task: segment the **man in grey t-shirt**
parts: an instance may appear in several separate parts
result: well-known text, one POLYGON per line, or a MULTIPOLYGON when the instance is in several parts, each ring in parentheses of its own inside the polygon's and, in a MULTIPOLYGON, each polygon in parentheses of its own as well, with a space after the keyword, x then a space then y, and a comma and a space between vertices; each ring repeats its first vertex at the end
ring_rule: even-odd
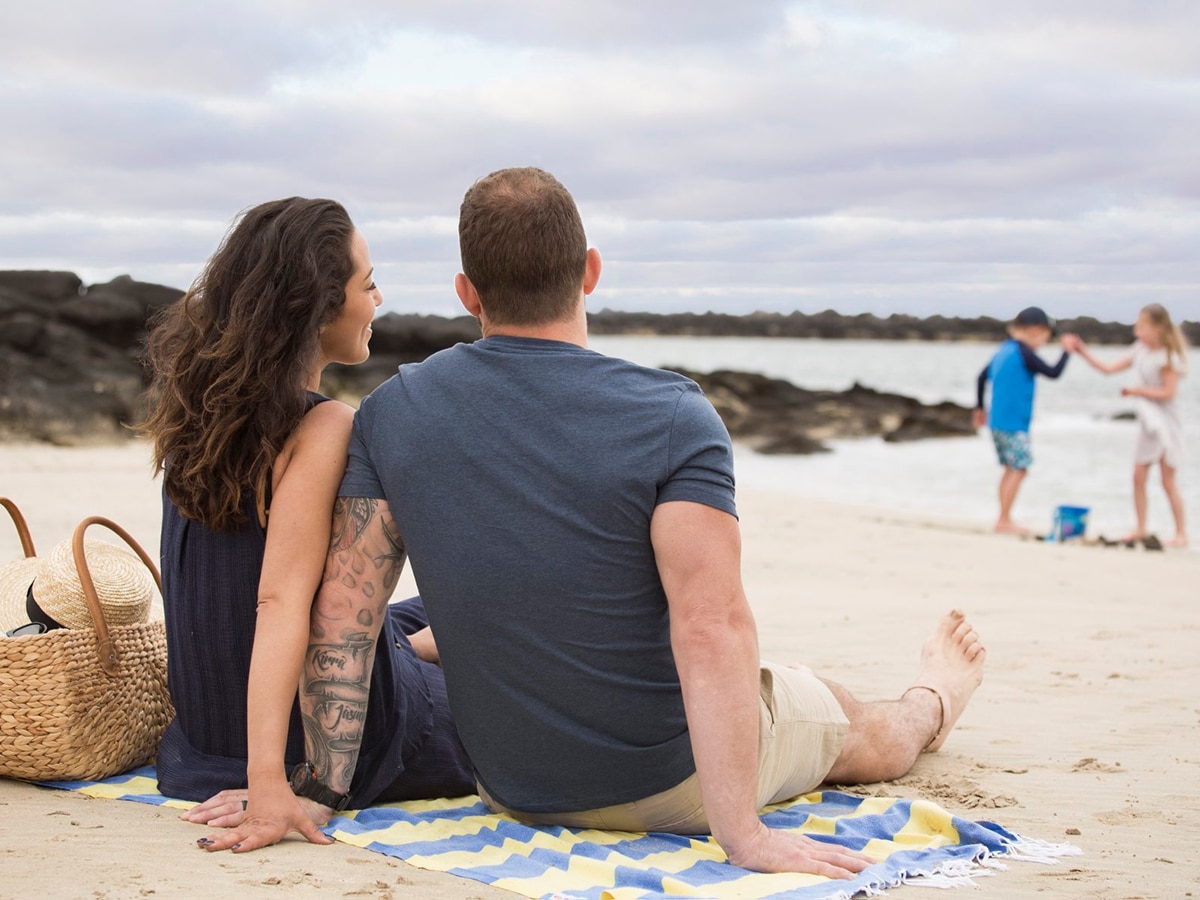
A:
POLYGON ((924 644, 919 678, 894 702, 865 704, 807 670, 759 663, 755 625, 740 581, 740 549, 729 434, 692 381, 588 351, 584 300, 600 279, 601 259, 587 244, 574 200, 553 177, 535 168, 495 172, 469 189, 459 216, 463 270, 454 283, 464 307, 481 322, 483 338, 406 367, 366 399, 357 413, 324 582, 317 598, 302 701, 314 777, 336 794, 346 792, 357 760, 370 658, 389 595, 409 554, 445 670, 450 704, 487 805, 528 821, 584 827, 714 834, 734 864, 763 871, 798 871, 848 878, 871 861, 861 854, 765 827, 756 814, 762 805, 801 794, 824 782, 883 781, 906 773, 922 750, 938 748, 981 680, 985 651, 961 612, 947 614, 924 644))

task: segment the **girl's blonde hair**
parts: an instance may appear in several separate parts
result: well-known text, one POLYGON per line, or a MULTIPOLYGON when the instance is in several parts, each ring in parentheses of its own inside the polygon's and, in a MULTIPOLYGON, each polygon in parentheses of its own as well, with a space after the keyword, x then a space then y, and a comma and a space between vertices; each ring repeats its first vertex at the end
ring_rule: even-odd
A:
POLYGON ((1151 324, 1160 329, 1164 345, 1167 351, 1168 364, 1177 369, 1181 374, 1187 371, 1187 343, 1182 331, 1172 319, 1165 307, 1157 303, 1152 303, 1142 308, 1140 315, 1145 316, 1151 324))

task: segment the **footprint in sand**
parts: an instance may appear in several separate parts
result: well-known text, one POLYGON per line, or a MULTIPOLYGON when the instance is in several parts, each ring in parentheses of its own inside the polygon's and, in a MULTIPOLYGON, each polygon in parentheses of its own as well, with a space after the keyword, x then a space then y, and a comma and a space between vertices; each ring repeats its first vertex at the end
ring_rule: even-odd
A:
POLYGON ((1120 767, 1119 762, 1114 765, 1101 762, 1095 758, 1088 757, 1080 759, 1072 768, 1072 772, 1080 772, 1123 773, 1126 771, 1120 767))

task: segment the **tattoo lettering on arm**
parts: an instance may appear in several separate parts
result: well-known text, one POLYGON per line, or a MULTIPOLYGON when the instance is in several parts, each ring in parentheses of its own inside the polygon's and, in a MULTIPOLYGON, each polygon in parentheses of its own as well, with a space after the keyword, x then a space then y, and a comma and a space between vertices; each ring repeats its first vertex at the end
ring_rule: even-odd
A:
POLYGON ((406 562, 406 551, 386 502, 370 498, 339 498, 335 504, 331 540, 322 583, 313 606, 309 646, 306 656, 300 702, 306 737, 306 753, 325 781, 334 791, 348 792, 360 753, 368 702, 371 674, 379 635, 388 602, 406 562))
POLYGON ((323 774, 327 772, 330 783, 349 785, 360 752, 368 700, 369 664, 373 656, 373 639, 365 632, 350 635, 340 644, 312 643, 307 650, 305 695, 311 699, 307 719, 312 725, 313 751, 309 758, 323 774))

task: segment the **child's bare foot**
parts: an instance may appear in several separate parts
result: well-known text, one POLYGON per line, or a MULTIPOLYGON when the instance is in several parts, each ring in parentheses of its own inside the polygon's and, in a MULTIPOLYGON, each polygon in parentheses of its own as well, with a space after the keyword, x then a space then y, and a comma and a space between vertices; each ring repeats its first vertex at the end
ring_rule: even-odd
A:
POLYGON ((1024 527, 1017 524, 1010 519, 1001 519, 996 522, 994 526, 994 532, 1004 534, 1011 534, 1021 536, 1028 536, 1032 533, 1030 529, 1024 527))
POLYGON ((953 610, 942 617, 934 631, 924 643, 921 652, 921 669, 915 683, 907 692, 922 689, 932 691, 941 700, 942 718, 938 730, 926 748, 930 752, 940 749, 977 687, 981 684, 986 653, 977 633, 960 610, 953 610))
POLYGON ((1176 549, 1182 549, 1188 547, 1188 539, 1186 533, 1179 533, 1171 540, 1167 542, 1165 546, 1176 549))

